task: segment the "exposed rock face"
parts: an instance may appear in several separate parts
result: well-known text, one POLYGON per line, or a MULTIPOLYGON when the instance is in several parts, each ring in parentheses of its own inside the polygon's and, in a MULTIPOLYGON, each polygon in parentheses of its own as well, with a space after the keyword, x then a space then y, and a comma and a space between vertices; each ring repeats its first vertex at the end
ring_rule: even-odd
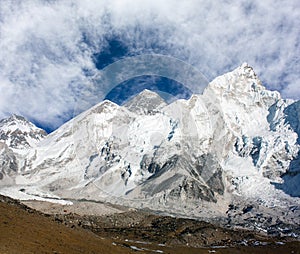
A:
POLYGON ((216 202, 216 193, 223 194, 224 190, 224 186, 221 167, 213 159, 212 155, 204 155, 198 158, 195 164, 191 164, 187 157, 189 156, 178 155, 174 155, 161 166, 157 162, 151 161, 145 162, 145 155, 143 158, 143 165, 152 175, 139 186, 131 192, 126 194, 130 197, 139 196, 139 198, 158 195, 163 196, 164 201, 171 199, 175 201, 181 200, 183 201, 187 200, 192 201, 204 200, 210 202, 216 202), (206 167, 210 167, 209 171, 206 167))
POLYGON ((18 162, 15 153, 5 144, 6 143, 0 142, 0 169, 1 167, 0 174, 0 180, 3 180, 4 176, 7 175, 12 175, 17 173, 18 169, 18 162))

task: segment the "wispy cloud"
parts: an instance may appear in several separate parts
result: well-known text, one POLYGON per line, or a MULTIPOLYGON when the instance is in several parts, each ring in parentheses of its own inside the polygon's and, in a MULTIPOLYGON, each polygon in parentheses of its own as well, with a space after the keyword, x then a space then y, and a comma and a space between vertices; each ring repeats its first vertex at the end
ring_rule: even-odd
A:
POLYGON ((97 72, 93 56, 106 50, 110 39, 117 38, 126 46, 129 55, 151 52, 173 56, 194 66, 209 79, 231 70, 245 61, 252 65, 266 86, 270 89, 280 90, 284 97, 300 99, 300 49, 300 2, 296 0, 284 1, 279 0, 223 1, 185 0, 181 1, 169 0, 162 1, 156 0, 115 0, 55 1, 30 0, 26 1, 0 1, 0 118, 11 112, 22 114, 41 123, 55 128, 69 118, 79 95, 90 87, 93 77, 97 72))

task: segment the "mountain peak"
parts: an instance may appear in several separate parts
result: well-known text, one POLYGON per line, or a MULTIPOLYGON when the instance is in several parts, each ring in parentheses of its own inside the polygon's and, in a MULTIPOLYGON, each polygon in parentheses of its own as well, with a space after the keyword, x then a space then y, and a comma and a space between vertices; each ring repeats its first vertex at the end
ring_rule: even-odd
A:
POLYGON ((112 111, 115 109, 120 108, 118 107, 120 106, 115 103, 109 100, 105 100, 99 103, 94 106, 89 110, 87 111, 91 111, 93 113, 111 112, 112 111))
POLYGON ((209 84, 204 93, 213 93, 216 98, 230 100, 234 100, 240 103, 247 105, 266 105, 266 107, 269 107, 281 98, 279 93, 276 91, 270 91, 265 88, 253 69, 253 68, 246 63, 243 63, 242 65, 230 72, 216 78, 209 84))
POLYGON ((32 123, 25 118, 16 114, 12 114, 11 116, 5 119, 0 120, 0 140, 6 143, 9 147, 14 148, 20 149, 25 148, 32 147, 47 135, 45 131, 37 127, 32 123))
POLYGON ((168 104, 156 93, 152 91, 145 89, 123 105, 129 110, 136 113, 141 114, 155 114, 158 110, 168 104))
POLYGON ((140 96, 153 97, 160 97, 156 92, 146 89, 145 89, 136 96, 140 96))
POLYGON ((17 114, 12 114, 10 117, 0 120, 0 126, 3 126, 4 124, 15 123, 17 122, 29 125, 31 125, 31 123, 26 119, 22 116, 16 115, 17 114))
POLYGON ((258 80, 259 85, 263 86, 261 82, 258 78, 252 66, 251 66, 247 63, 246 62, 242 63, 236 70, 240 73, 238 74, 243 75, 247 77, 248 78, 258 80))

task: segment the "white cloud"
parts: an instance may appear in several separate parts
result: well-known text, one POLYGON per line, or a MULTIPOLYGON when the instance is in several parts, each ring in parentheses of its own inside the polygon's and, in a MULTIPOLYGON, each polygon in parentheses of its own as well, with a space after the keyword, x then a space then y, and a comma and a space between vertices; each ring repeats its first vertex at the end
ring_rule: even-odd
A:
POLYGON ((92 58, 92 54, 99 52, 107 45, 106 39, 110 36, 120 37, 131 52, 151 52, 162 53, 181 59, 194 66, 210 79, 234 68, 245 61, 252 65, 268 88, 282 91, 283 96, 298 99, 300 98, 300 60, 300 32, 300 6, 299 1, 264 0, 243 1, 165 0, 122 0, 48 1, 29 0, 25 1, 0 1, 0 118, 10 112, 19 113, 48 125, 56 127, 69 117, 79 94, 90 84, 91 77, 96 71, 92 58), (84 70, 88 70, 91 76, 86 76, 84 70))

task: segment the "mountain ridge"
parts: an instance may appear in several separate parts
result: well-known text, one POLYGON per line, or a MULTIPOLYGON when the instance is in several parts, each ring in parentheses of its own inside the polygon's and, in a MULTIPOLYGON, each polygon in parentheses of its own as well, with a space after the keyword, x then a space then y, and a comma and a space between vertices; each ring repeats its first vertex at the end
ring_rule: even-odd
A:
MULTIPOLYGON (((295 204, 300 208, 300 191, 297 185, 300 176, 299 167, 299 103, 291 100, 283 100, 278 92, 268 90, 263 86, 250 65, 243 64, 236 69, 213 80, 204 91, 202 95, 193 95, 189 100, 178 100, 168 104, 164 103, 160 96, 145 90, 122 107, 106 100, 77 116, 43 139, 38 145, 27 150, 23 158, 23 168, 16 167, 16 174, 0 193, 11 193, 12 197, 20 195, 19 190, 22 189, 22 198, 32 198, 36 196, 50 198, 78 198, 108 201, 135 207, 146 207, 151 209, 194 217, 202 217, 211 218, 218 217, 228 218, 228 206, 234 203, 239 204, 259 203, 254 210, 268 215, 275 214, 287 223, 300 223, 294 220, 295 212, 290 212, 289 207, 295 204), (280 217, 283 210, 288 214, 284 218, 280 217)), ((265 228, 273 223, 266 223, 265 228)))

